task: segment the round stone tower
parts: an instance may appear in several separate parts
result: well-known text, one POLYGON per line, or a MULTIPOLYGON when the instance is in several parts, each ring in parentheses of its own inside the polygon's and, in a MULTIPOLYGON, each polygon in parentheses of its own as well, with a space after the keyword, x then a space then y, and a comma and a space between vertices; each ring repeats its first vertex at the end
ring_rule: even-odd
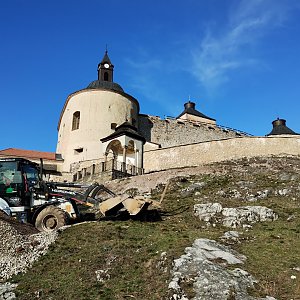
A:
POLYGON ((114 67, 110 60, 106 51, 102 60, 98 65, 98 79, 92 82, 84 89, 74 92, 68 96, 63 107, 58 124, 58 140, 56 152, 62 155, 64 162, 61 172, 70 172, 73 164, 77 162, 97 160, 101 160, 105 151, 102 147, 101 139, 115 132, 116 127, 127 121, 131 122, 132 125, 136 126, 139 112, 139 104, 137 100, 129 94, 125 93, 121 86, 113 81, 113 71, 114 67))

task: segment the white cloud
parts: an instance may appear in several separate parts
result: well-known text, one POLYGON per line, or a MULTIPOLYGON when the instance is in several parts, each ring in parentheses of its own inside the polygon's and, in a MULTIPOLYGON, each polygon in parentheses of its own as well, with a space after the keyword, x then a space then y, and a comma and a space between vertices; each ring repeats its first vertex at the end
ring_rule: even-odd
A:
POLYGON ((259 63, 257 59, 251 55, 249 49, 257 45, 260 40, 273 29, 284 24, 289 15, 291 9, 296 7, 298 4, 292 0, 288 1, 280 0, 240 0, 237 6, 231 8, 228 17, 227 24, 216 34, 213 30, 208 28, 205 36, 201 42, 199 48, 192 52, 194 65, 193 73, 207 90, 211 90, 219 86, 230 79, 230 75, 232 71, 251 65, 259 63))

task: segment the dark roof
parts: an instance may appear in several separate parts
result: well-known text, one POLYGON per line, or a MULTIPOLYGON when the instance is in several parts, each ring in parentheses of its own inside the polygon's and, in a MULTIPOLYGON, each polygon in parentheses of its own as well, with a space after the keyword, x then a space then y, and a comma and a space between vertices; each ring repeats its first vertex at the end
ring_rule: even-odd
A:
POLYGON ((106 63, 111 64, 111 62, 108 56, 108 54, 107 50, 106 50, 103 58, 101 62, 101 64, 102 64, 106 63))
POLYGON ((135 139, 138 140, 142 141, 144 144, 146 140, 144 137, 137 132, 137 128, 128 122, 126 121, 116 128, 115 132, 106 137, 103 138, 102 137, 101 142, 105 142, 121 136, 125 135, 135 139))
POLYGON ((200 117, 215 121, 217 121, 216 120, 205 115, 195 109, 195 103, 190 101, 184 104, 185 109, 184 110, 176 119, 180 118, 181 116, 185 114, 189 114, 200 117))
POLYGON ((268 134, 267 135, 267 136, 272 135, 284 135, 288 134, 293 135, 298 135, 298 133, 296 133, 292 130, 286 126, 286 120, 277 118, 279 119, 272 122, 273 127, 272 131, 268 134))
POLYGON ((104 89, 121 92, 125 92, 124 91, 120 85, 116 83, 107 81, 94 80, 96 81, 92 81, 87 87, 87 89, 104 89))

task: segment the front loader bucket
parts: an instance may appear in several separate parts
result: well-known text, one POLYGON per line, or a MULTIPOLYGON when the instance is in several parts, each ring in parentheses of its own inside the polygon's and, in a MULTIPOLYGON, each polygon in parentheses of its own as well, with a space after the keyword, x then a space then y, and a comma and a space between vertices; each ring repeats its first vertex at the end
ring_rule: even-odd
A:
POLYGON ((104 201, 99 204, 99 209, 104 216, 106 216, 110 211, 114 209, 114 210, 118 210, 123 207, 122 201, 124 201, 124 197, 118 196, 116 197, 115 197, 108 199, 104 201))
POLYGON ((137 215, 143 208, 146 209, 151 203, 148 201, 144 201, 146 200, 142 197, 139 198, 137 197, 133 198, 128 198, 122 202, 124 206, 131 216, 132 215, 137 215))

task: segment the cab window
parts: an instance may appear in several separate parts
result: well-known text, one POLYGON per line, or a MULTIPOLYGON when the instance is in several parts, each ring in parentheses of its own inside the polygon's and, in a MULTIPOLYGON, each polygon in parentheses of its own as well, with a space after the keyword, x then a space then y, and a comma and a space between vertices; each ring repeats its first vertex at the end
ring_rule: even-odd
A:
POLYGON ((9 186, 11 182, 13 182, 17 168, 17 163, 15 162, 11 162, 8 161, 4 162, 0 162, 0 184, 5 184, 3 185, 9 186))
POLYGON ((28 165, 24 165, 23 167, 23 171, 25 175, 29 186, 34 186, 38 184, 39 180, 39 175, 38 170, 28 165))

